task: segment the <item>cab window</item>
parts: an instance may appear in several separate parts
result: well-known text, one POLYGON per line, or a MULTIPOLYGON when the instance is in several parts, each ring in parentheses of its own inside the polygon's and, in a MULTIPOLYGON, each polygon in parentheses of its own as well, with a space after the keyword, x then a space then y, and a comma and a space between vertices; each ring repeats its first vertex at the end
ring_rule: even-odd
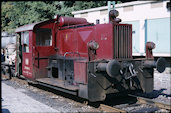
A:
POLYGON ((21 36, 23 48, 23 52, 24 52, 28 53, 29 51, 29 32, 27 31, 23 32, 21 32, 21 36))
POLYGON ((39 46, 52 46, 52 33, 51 29, 45 28, 40 28, 36 30, 36 45, 39 46))

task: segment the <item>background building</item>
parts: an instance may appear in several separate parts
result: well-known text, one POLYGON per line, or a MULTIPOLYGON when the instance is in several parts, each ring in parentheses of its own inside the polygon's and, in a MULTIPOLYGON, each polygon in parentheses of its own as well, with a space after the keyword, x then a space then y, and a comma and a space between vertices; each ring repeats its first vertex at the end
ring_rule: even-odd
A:
MULTIPOLYGON (((153 55, 156 57, 164 57, 169 58, 171 57, 170 48, 170 2, 168 1, 157 1, 159 2, 153 1, 132 1, 134 2, 130 2, 118 4, 115 5, 115 9, 119 11, 119 16, 117 17, 122 19, 121 23, 125 23, 132 24, 133 28, 133 33, 132 31, 133 37, 133 44, 132 48, 134 57, 135 56, 145 56, 145 43, 148 41, 152 41, 156 44, 156 48, 153 51, 153 55)), ((100 20, 100 24, 107 23, 108 23, 108 6, 103 6, 105 7, 101 7, 84 10, 72 12, 73 15, 74 13, 74 17, 79 17, 86 18, 88 22, 91 22, 96 24, 96 20, 98 19, 100 20)))
POLYGON ((12 44, 12 43, 16 44, 16 36, 13 32, 13 34, 10 34, 6 32, 1 32, 1 49, 4 48, 5 48, 5 46, 9 45, 7 44, 12 44))

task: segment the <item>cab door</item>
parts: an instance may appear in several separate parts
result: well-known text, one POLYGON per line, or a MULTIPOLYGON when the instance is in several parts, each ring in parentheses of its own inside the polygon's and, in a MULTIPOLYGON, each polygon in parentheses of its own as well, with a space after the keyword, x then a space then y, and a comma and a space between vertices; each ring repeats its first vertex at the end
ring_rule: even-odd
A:
POLYGON ((16 76, 20 76, 22 73, 22 52, 21 39, 21 34, 19 34, 21 33, 17 34, 16 41, 16 57, 15 68, 16 76))
POLYGON ((42 78, 47 78, 48 76, 48 68, 47 70, 48 64, 48 60, 49 56, 51 56, 55 54, 56 52, 53 45, 52 46, 53 38, 51 37, 54 37, 54 33, 51 27, 52 27, 52 26, 48 24, 49 25, 41 26, 37 27, 34 31, 33 38, 33 77, 34 75, 35 79, 42 78))
POLYGON ((21 36, 22 50, 22 72, 23 76, 27 77, 28 78, 33 78, 32 73, 32 46, 31 48, 32 44, 32 32, 30 31, 23 31, 25 32, 21 32, 21 36))

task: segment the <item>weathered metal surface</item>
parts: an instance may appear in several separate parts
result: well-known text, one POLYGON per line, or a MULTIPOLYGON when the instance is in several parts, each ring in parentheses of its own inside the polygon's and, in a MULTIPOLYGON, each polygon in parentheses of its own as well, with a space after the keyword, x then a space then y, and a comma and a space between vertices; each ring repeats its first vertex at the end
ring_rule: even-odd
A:
POLYGON ((80 88, 78 86, 70 85, 69 85, 62 80, 55 79, 51 78, 39 78, 41 79, 37 79, 35 80, 43 83, 48 84, 59 87, 73 91, 76 91, 80 88))
POLYGON ((75 82, 80 83, 87 84, 87 77, 88 79, 87 72, 87 62, 85 61, 75 61, 74 64, 74 78, 75 82))
POLYGON ((106 71, 111 78, 112 76, 112 78, 118 75, 119 75, 121 67, 120 63, 116 60, 111 60, 107 63, 99 63, 97 66, 97 71, 106 71))
POLYGON ((114 37, 114 42, 113 46, 114 46, 113 50, 114 54, 114 58, 118 59, 119 58, 125 59, 132 58, 132 27, 133 26, 124 24, 120 24, 118 25, 114 25, 114 29, 113 27, 114 31, 113 35, 114 37))
POLYGON ((152 42, 147 42, 146 45, 146 57, 147 59, 151 58, 155 58, 153 56, 152 48, 153 50, 155 48, 155 44, 152 42))
POLYGON ((110 10, 109 15, 109 20, 112 21, 112 19, 117 18, 115 17, 119 16, 119 12, 116 10, 110 10))
POLYGON ((36 24, 42 23, 40 22, 36 22, 38 23, 34 23, 22 26, 16 29, 15 32, 20 32, 24 31, 33 30, 33 29, 36 24))
POLYGON ((62 17, 59 17, 58 24, 58 26, 62 26, 67 25, 67 26, 71 25, 82 24, 87 23, 87 20, 83 18, 79 18, 69 17, 60 16, 62 17))
POLYGON ((116 18, 119 14, 120 13, 116 10, 111 10, 109 13, 109 22, 111 22, 115 24, 121 22, 121 19, 120 18, 116 18))
POLYGON ((121 65, 120 64, 117 60, 112 60, 110 61, 109 61, 108 65, 107 63, 106 71, 110 77, 114 77, 120 74, 121 65))
POLYGON ((99 63, 97 66, 97 71, 106 71, 107 63, 99 63))
POLYGON ((98 43, 94 41, 92 41, 88 43, 88 47, 91 49, 97 50, 99 47, 98 43))
POLYGON ((165 64, 166 66, 166 62, 164 58, 160 57, 161 58, 157 59, 157 61, 152 60, 148 60, 144 61, 144 65, 143 63, 144 68, 156 68, 158 72, 162 73, 162 71, 163 73, 166 67, 165 64))
POLYGON ((79 84, 79 89, 78 96, 86 99, 89 99, 88 94, 88 85, 86 84, 87 85, 83 84, 79 84))
POLYGON ((166 67, 166 60, 163 58, 159 58, 156 63, 156 67, 157 71, 161 73, 164 72, 164 71, 166 67))
POLYGON ((14 31, 17 33, 25 31, 27 31, 32 30, 30 31, 34 30, 35 26, 40 25, 43 23, 48 23, 52 21, 54 21, 54 19, 51 20, 43 21, 42 21, 30 24, 24 25, 19 27, 14 31))
POLYGON ((88 51, 88 57, 89 61, 95 60, 96 58, 96 51, 99 47, 99 44, 95 41, 93 40, 87 43, 88 51))

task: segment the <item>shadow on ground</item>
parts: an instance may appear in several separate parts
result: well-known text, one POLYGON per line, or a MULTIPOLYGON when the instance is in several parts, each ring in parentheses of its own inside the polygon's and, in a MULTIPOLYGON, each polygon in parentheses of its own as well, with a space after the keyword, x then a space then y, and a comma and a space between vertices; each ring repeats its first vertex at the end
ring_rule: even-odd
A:
POLYGON ((7 109, 2 109, 2 113, 9 113, 11 112, 7 109))

